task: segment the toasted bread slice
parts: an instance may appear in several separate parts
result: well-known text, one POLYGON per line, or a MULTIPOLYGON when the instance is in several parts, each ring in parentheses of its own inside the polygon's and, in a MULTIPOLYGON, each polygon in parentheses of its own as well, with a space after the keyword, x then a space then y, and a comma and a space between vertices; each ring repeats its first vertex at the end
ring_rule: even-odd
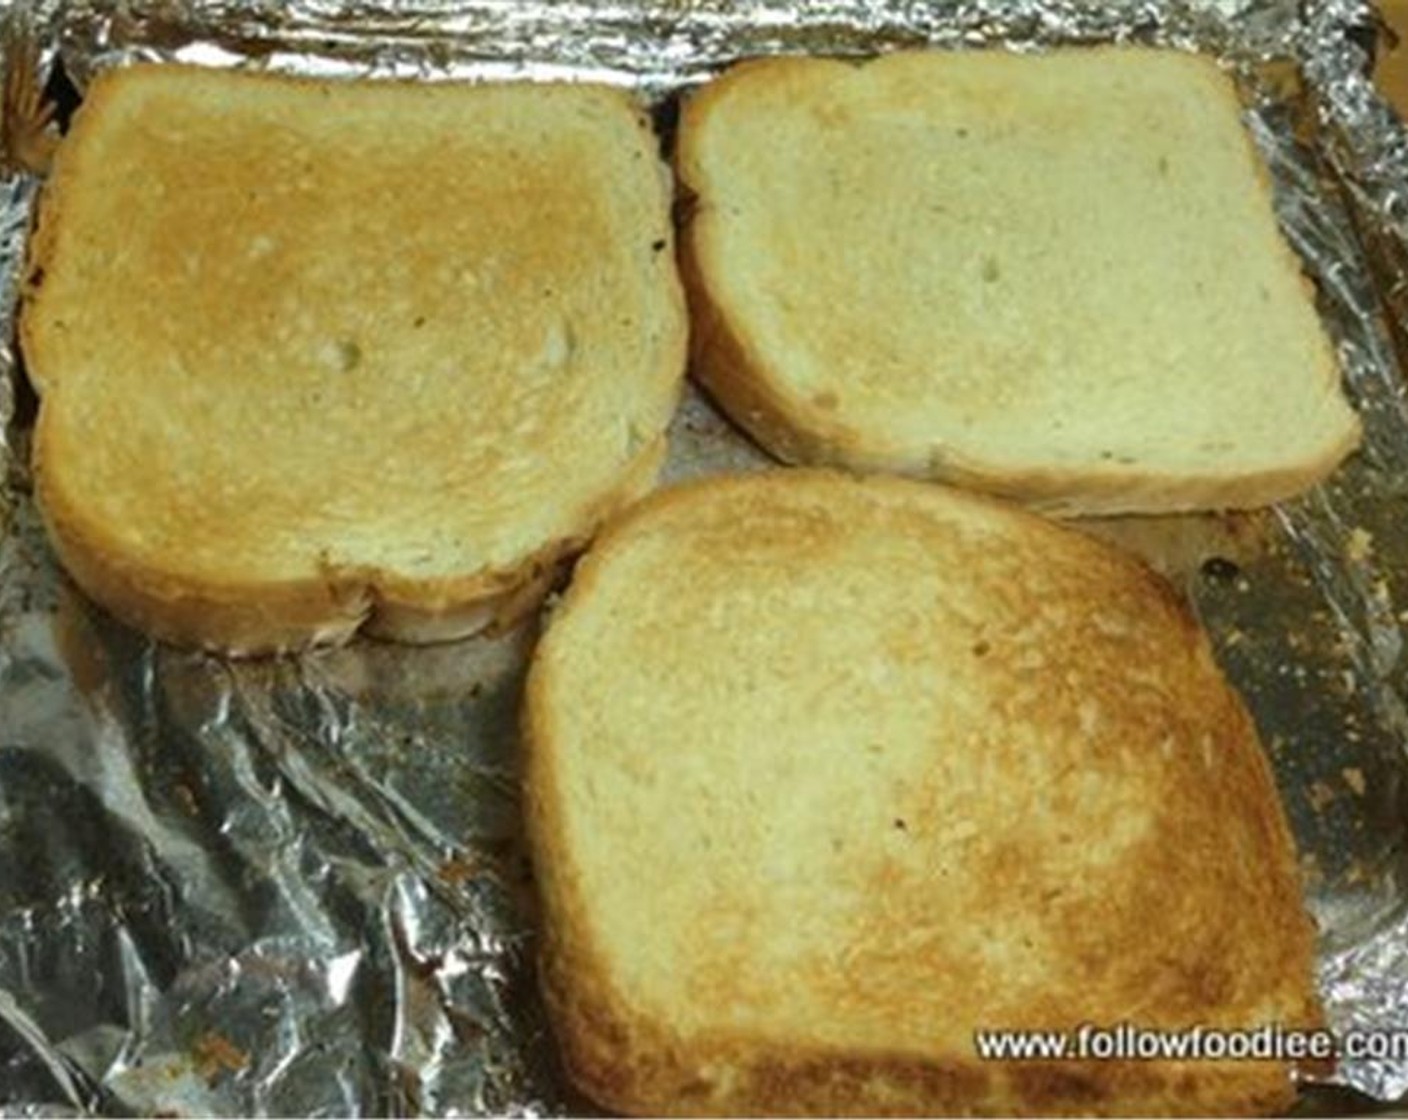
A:
POLYGON ((696 202, 682 245, 696 323, 696 372, 727 410, 774 454, 790 462, 831 464, 950 481, 1009 496, 1052 512, 1094 514, 1258 506, 1291 495, 1326 475, 1358 443, 1359 423, 1341 395, 1339 371, 1296 257, 1279 235, 1266 175, 1241 125, 1235 87, 1210 59, 1171 51, 1112 47, 1023 56, 995 51, 900 53, 861 65, 831 60, 780 59, 740 64, 687 102, 678 133, 677 170, 696 202))
POLYGON ((1300 900, 1293 846, 1252 722, 1214 664, 1206 638, 1165 583, 1134 559, 1092 538, 972 494, 905 480, 798 471, 724 478, 656 493, 608 528, 582 563, 531 664, 526 706, 528 823, 545 912, 542 977, 570 1076, 603 1106, 640 1113, 1206 1113, 1279 1109, 1293 1097, 1286 1066, 1272 1062, 989 1062, 975 1056, 976 1029, 1066 1029, 1126 1022, 1152 1028, 1316 1024, 1311 925, 1300 900))
POLYGON ((430 85, 317 81, 143 65, 98 78, 61 149, 35 240, 21 340, 40 403, 35 451, 38 497, 61 559, 82 587, 124 620, 171 641, 249 653, 342 639, 361 625, 413 641, 455 636, 532 602, 557 556, 584 543, 607 512, 651 486, 683 375, 686 321, 671 249, 668 178, 647 119, 623 92, 587 85, 430 85))

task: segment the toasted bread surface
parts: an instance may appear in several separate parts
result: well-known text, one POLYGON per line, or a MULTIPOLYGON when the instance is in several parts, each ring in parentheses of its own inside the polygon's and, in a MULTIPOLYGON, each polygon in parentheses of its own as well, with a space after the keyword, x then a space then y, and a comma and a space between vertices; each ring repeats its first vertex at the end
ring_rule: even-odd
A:
POLYGON ((868 62, 785 58, 740 63, 687 101, 679 128, 676 167, 692 202, 681 250, 694 318, 695 370, 724 407, 766 447, 785 461, 888 471, 964 484, 1058 513, 1093 514, 1259 506, 1293 494, 1325 476, 1357 445, 1361 427, 1341 392, 1339 370, 1296 256, 1278 231, 1268 178, 1243 126, 1233 82, 1208 58, 1168 50, 1112 47, 1017 55, 999 51, 903 52, 868 62))
POLYGON ((652 486, 683 372, 686 327, 673 256, 668 181, 647 119, 623 92, 589 85, 485 85, 315 81, 164 66, 133 66, 95 80, 58 157, 34 241, 21 342, 41 403, 34 449, 38 496, 58 552, 81 586, 123 619, 169 640, 247 653, 342 639, 361 626, 411 640, 455 636, 529 605, 559 556, 581 546, 608 512, 652 486))
POLYGON ((655 493, 612 524, 581 563, 532 661, 524 716, 528 826, 544 908, 542 980, 570 1076, 602 1105, 637 1114, 1265 1113, 1293 1099, 1286 1066, 1273 1062, 981 1062, 975 1054, 975 1029, 1076 1029, 1083 1023, 1160 1028, 1318 1024, 1312 973, 1313 930, 1300 897, 1292 842, 1252 723, 1185 607, 1158 576, 1107 544, 981 497, 909 480, 790 471, 716 479, 655 493))

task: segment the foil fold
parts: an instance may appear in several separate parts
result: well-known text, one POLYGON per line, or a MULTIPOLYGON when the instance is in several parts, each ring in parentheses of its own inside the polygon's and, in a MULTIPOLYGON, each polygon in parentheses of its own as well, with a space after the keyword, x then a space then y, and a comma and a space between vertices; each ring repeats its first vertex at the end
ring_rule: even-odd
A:
MULTIPOLYGON (((292 659, 234 663, 165 648, 124 629, 87 603, 57 569, 28 490, 26 393, 13 341, 16 286, 39 177, 13 169, 0 179, 0 398, 6 532, 0 540, 0 1109, 24 1114, 531 1114, 582 1109, 560 1077, 533 977, 534 906, 517 805, 516 708, 535 624, 496 639, 417 649, 365 641, 292 659)), ((98 70, 143 59, 317 74, 426 80, 559 77, 612 81, 662 103, 740 57, 780 53, 864 54, 912 46, 1040 48, 1057 43, 1144 42, 1212 52, 1237 75, 1285 234, 1303 258, 1366 431, 1364 451, 1312 494, 1258 515, 1161 519, 1093 527, 1143 551, 1187 592, 1256 718, 1301 849, 1308 902, 1321 928, 1319 985, 1337 1030, 1408 1026, 1408 746, 1408 532, 1394 512, 1408 491, 1408 408, 1399 356, 1408 333, 1408 136, 1367 79, 1375 16, 1359 0, 961 0, 952 4, 905 0, 618 0, 598 5, 579 0, 352 0, 75 0, 22 10, 42 63, 58 58, 80 90, 98 70)), ((672 427, 667 479, 768 464, 702 397, 690 392, 672 427)), ((1387 1101, 1408 1092, 1408 1060, 1342 1063, 1335 1080, 1387 1101)))

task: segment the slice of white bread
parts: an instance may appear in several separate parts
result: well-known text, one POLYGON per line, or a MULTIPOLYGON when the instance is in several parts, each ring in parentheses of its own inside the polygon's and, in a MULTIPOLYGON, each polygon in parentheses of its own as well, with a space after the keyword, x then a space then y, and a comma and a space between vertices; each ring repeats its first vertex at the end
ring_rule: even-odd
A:
POLYGON ((652 486, 685 367, 686 318, 672 251, 669 179, 647 118, 624 92, 590 85, 486 85, 311 81, 168 66, 141 66, 105 74, 94 83, 60 152, 35 237, 21 342, 40 401, 35 448, 38 499, 62 561, 83 589, 125 621, 170 641, 249 653, 338 640, 360 627, 420 641, 466 633, 531 602, 558 556, 583 544, 608 512, 652 486))
POLYGON ((800 470, 721 478, 653 494, 603 531, 555 613, 530 669, 525 716, 527 817, 544 911, 542 979, 570 1077, 603 1106, 646 1114, 1220 1113, 1279 1109, 1293 1098, 1287 1068, 1274 1062, 980 1062, 972 1032, 986 1028, 1316 1025, 1311 923, 1302 906, 1292 843, 1252 722, 1214 664, 1206 638, 1168 586, 1136 560, 1093 538, 979 496, 909 480, 800 470))
POLYGON ((696 373, 731 415, 773 453, 788 462, 823 463, 950 481, 1009 496, 1053 512, 1095 514, 1257 506, 1291 495, 1329 473, 1358 442, 1360 425, 1342 395, 1336 359, 1314 309, 1312 288, 1276 225, 1268 179, 1242 125, 1235 87, 1210 59, 1172 51, 1112 47, 1020 55, 996 51, 900 53, 865 63, 790 58, 740 63, 686 102, 679 131, 676 170, 695 203, 682 246, 694 317, 696 373))

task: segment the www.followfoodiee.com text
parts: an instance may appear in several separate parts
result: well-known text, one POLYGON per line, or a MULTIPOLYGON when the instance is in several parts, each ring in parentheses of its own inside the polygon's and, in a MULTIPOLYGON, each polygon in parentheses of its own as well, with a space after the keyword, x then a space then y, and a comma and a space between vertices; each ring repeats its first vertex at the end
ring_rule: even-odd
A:
POLYGON ((1339 1058, 1354 1060, 1408 1060, 1408 1031, 1358 1031, 1337 1035, 1326 1029, 1301 1029, 1272 1024, 1246 1029, 1227 1029, 1204 1026, 1175 1029, 1149 1028, 1127 1023, 1104 1026, 1087 1023, 1070 1030, 979 1029, 974 1032, 974 1048, 979 1058, 986 1061, 1157 1061, 1217 1061, 1256 1060, 1289 1062, 1322 1061, 1339 1058))

